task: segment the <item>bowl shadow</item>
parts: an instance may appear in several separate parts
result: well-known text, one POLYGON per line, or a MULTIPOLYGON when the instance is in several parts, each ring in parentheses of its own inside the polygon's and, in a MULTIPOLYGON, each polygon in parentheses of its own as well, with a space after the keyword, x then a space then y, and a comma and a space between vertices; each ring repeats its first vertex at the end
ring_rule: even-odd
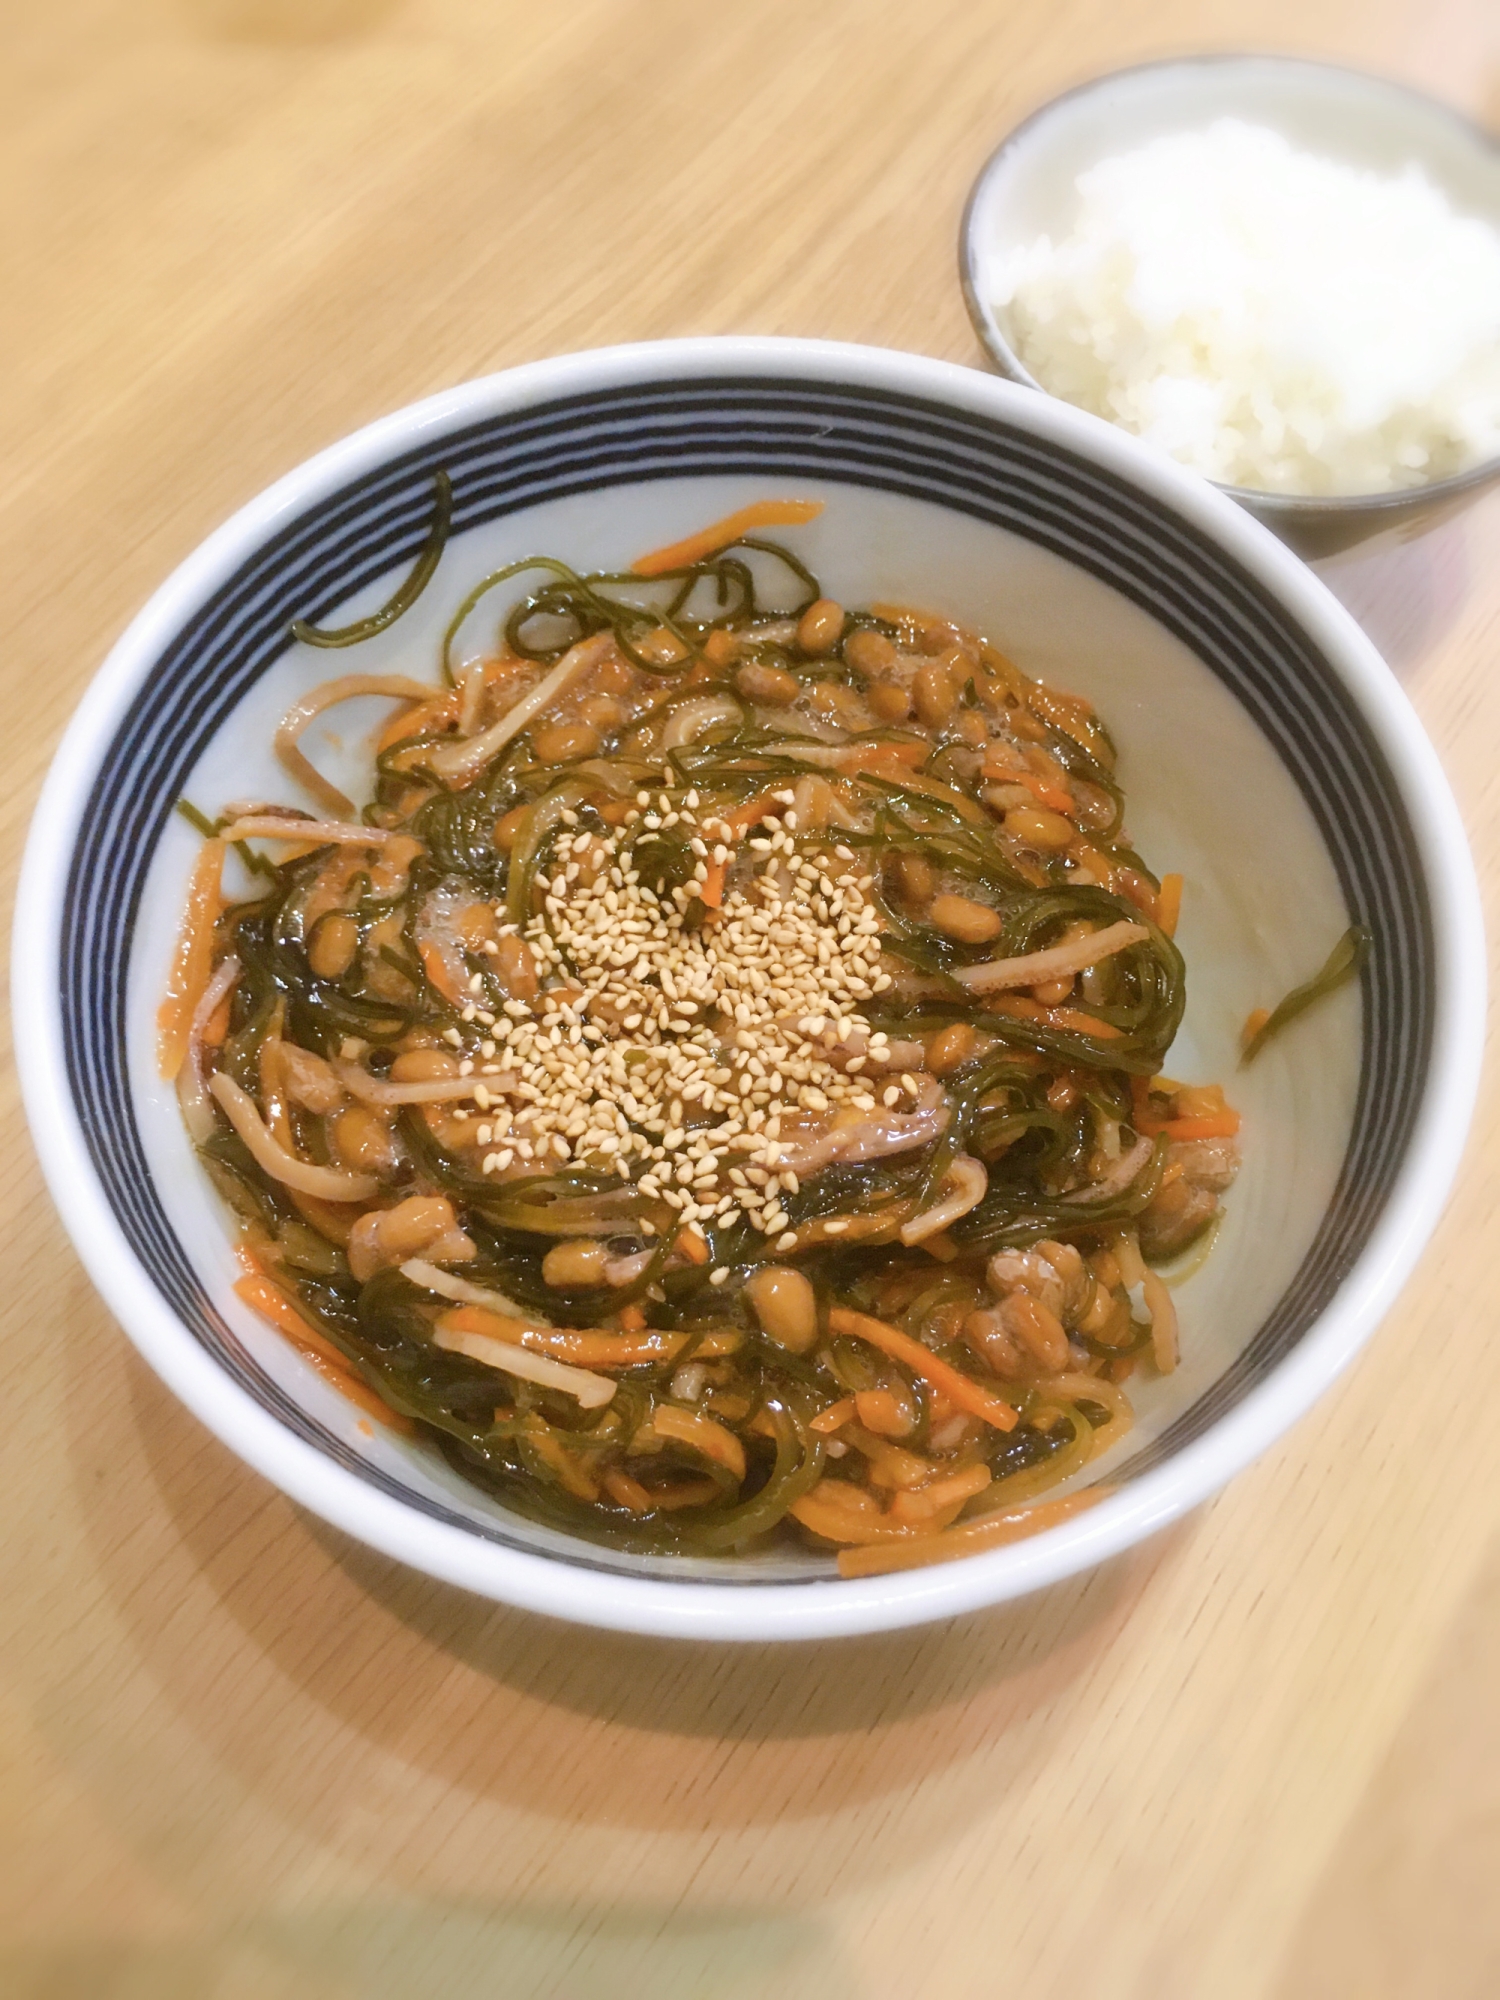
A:
POLYGON ((1313 565, 1315 572, 1363 628, 1397 678, 1409 687, 1426 659, 1462 613, 1469 597, 1471 564, 1468 519, 1450 518, 1415 536, 1389 531, 1345 552, 1319 560, 1313 565))
MULTIPOLYGON (((901 1812, 868 1817, 866 1866, 909 1867, 924 1843, 951 1841, 1070 1741, 1072 1705, 1157 1575, 1185 1554, 1191 1523, 1093 1571, 1014 1604, 915 1631, 818 1644, 681 1644, 569 1627, 477 1598, 404 1568, 306 1514, 254 1475, 204 1432, 121 1340, 107 1358, 75 1351, 69 1422, 74 1478, 105 1590, 141 1661, 173 1712, 208 1742, 217 1761, 278 1814, 336 1843, 350 1803, 397 1768, 424 1791, 573 1825, 699 1835, 807 1822, 809 1834, 837 1813, 900 1797, 901 1812), (136 1461, 130 1478, 119 1478, 121 1454, 136 1461), (192 1607, 164 1618, 163 1604, 192 1607)), ((797 1892, 812 1896, 838 1862, 837 1846, 818 1835, 797 1892)))

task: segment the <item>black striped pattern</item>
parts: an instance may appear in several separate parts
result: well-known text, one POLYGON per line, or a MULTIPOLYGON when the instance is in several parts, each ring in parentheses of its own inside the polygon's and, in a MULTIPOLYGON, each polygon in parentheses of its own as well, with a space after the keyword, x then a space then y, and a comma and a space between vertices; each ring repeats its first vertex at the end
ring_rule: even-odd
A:
MULTIPOLYGON (((292 1430, 357 1475, 433 1515, 512 1547, 527 1546, 497 1522, 482 1527, 388 1478, 302 1413, 258 1368, 212 1308, 178 1244, 150 1179, 126 1079, 123 999, 134 920, 155 844, 172 803, 209 740, 283 650, 292 617, 318 618, 419 550, 429 524, 432 471, 446 467, 455 485, 455 532, 564 495, 647 479, 734 472, 781 480, 798 474, 910 495, 1000 526, 1056 553, 1127 595, 1187 645, 1233 691, 1296 779, 1333 858, 1352 919, 1370 926, 1376 943, 1365 974, 1363 1059, 1354 1130, 1333 1201, 1301 1271, 1247 1349, 1216 1384, 1129 1468, 1135 1474, 1202 1432, 1266 1375, 1315 1320, 1364 1246, 1387 1201, 1410 1140, 1429 1054, 1435 986, 1433 945, 1416 845, 1390 771, 1327 661, 1268 594, 1208 539, 1113 474, 1024 429, 902 394, 825 384, 726 378, 652 383, 572 398, 467 426, 398 459, 285 528, 207 602, 161 656, 104 759, 84 813, 66 899, 60 972, 68 1075, 93 1162, 132 1248, 176 1313, 229 1373, 292 1430)), ((614 1568, 607 1553, 578 1549, 570 1561, 614 1568)))

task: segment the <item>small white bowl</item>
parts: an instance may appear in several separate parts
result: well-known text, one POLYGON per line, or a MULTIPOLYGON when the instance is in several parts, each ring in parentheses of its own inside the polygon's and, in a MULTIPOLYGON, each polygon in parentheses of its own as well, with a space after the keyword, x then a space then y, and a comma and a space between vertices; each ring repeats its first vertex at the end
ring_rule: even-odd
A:
POLYGON ((583 1623, 679 1637, 797 1639, 900 1627, 1016 1596, 1117 1552, 1199 1502, 1283 1431, 1345 1365, 1388 1307, 1441 1210, 1473 1104, 1483 1015, 1482 921, 1463 832, 1442 774, 1402 693, 1352 619, 1283 546, 1210 487, 1095 418, 967 369, 893 353, 813 342, 703 339, 569 356, 469 384, 386 418, 293 472, 218 531, 167 581, 115 647, 69 728, 36 813, 17 910, 14 1007, 28 1114, 53 1194, 91 1276, 148 1362, 222 1440, 304 1506, 389 1554, 468 1589, 583 1623), (1211 1259, 1181 1293, 1183 1367, 1140 1388, 1138 1429, 1082 1476, 1115 1486, 1093 1509, 1027 1542, 931 1569, 845 1582, 812 1553, 715 1561, 625 1556, 518 1519, 468 1485, 431 1449, 372 1426, 235 1295, 231 1235, 154 1064, 154 1024, 196 842, 172 802, 284 795, 269 743, 276 716, 331 667, 287 637, 289 619, 342 620, 380 603, 424 539, 437 467, 454 480, 456 530, 435 580, 407 618, 361 649, 360 666, 428 667, 449 614, 478 576, 521 554, 554 551, 580 567, 615 567, 767 493, 823 498, 827 511, 792 538, 828 588, 852 604, 882 597, 929 603, 991 632, 1028 670, 1094 698, 1117 732, 1134 836, 1159 866, 1182 869, 1190 1009, 1171 1063, 1191 1077, 1227 1079, 1245 1115, 1246 1164, 1211 1259), (1309 1015, 1243 1076, 1233 1075, 1239 1022, 1317 966, 1352 915, 1376 935, 1362 984, 1309 1015))
MULTIPOLYGON (((1500 225, 1500 148, 1492 137, 1446 105, 1389 81, 1344 68, 1288 57, 1224 54, 1157 62, 1104 75, 1063 94, 1034 112, 1002 142, 980 171, 965 207, 959 238, 960 277, 971 321, 994 365, 1009 379, 1048 394, 1014 351, 1003 312, 994 305, 994 265, 1017 244, 1067 235, 1077 214, 1077 177, 1096 162, 1165 134, 1196 130, 1225 115, 1267 126, 1309 152, 1389 175, 1417 163, 1460 210, 1500 225)), ((1221 488, 1306 557, 1330 554, 1389 527, 1420 533, 1500 479, 1499 457, 1451 478, 1387 493, 1307 498, 1228 486, 1221 488)))

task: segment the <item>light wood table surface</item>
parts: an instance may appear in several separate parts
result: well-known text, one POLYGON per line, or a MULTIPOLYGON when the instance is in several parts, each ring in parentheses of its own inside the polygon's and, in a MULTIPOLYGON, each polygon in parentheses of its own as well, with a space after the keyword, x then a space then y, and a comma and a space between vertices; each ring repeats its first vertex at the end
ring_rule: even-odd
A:
MULTIPOLYGON (((1436 1241, 1359 1366, 1295 1433, 1209 1507, 1129 1558, 1019 1605, 905 1637, 822 1648, 687 1650, 558 1629, 424 1582, 303 1516, 201 1431, 144 1369, 81 1273, 43 1191, 7 1073, 0 1427, 0 1991, 11 2000, 753 2000, 996 2000, 1411 2000, 1500 1994, 1500 1479, 1492 1468, 1498 1095, 1489 1075, 1462 1185, 1436 1241)), ((71 706, 127 616, 206 531, 273 477, 361 422, 463 377, 568 348, 695 331, 790 332, 878 342, 978 364, 953 275, 957 213, 981 157, 1023 112, 1086 73, 1189 47, 1258 46, 1332 55, 1411 79, 1500 122, 1500 14, 1491 0, 761 0, 713 8, 680 0, 9 0, 0 83, 5 239, 0 385, 7 855, 71 706)), ((1500 873, 1500 501, 1425 538, 1325 565, 1414 698, 1459 791, 1493 914, 1500 873)))

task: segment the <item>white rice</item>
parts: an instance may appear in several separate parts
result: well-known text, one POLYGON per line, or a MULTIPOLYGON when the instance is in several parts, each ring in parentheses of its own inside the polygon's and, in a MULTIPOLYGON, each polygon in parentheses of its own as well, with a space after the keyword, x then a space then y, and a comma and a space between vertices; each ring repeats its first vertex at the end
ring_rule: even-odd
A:
POLYGON ((1024 365, 1047 390, 1131 430, 1201 473, 1227 484, 1283 493, 1348 494, 1414 486, 1455 474, 1500 453, 1500 232, 1459 213, 1417 166, 1390 177, 1310 155, 1269 129, 1225 117, 1204 130, 1166 136, 1102 161, 1078 177, 1079 211, 1070 234, 1055 244, 1046 236, 997 256, 989 272, 996 311, 1024 365))

